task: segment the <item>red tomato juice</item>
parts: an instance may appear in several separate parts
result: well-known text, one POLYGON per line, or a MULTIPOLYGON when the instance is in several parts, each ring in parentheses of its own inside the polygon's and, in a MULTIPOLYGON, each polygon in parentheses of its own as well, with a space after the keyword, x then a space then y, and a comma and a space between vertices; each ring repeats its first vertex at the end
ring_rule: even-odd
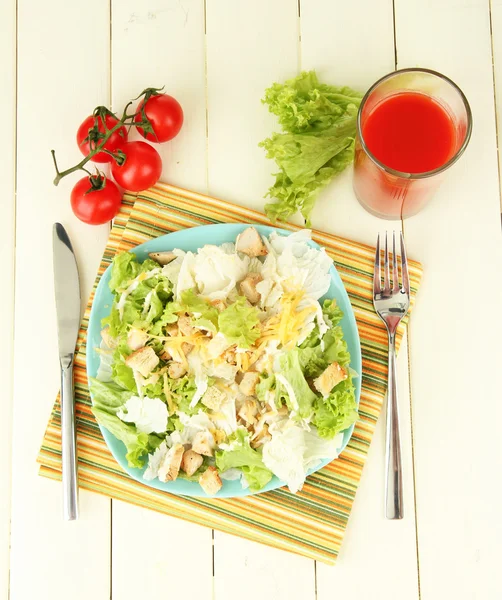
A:
POLYGON ((390 97, 380 102, 368 116, 363 127, 363 137, 370 152, 381 162, 392 169, 407 173, 422 173, 436 169, 445 164, 454 155, 455 128, 450 116, 440 104, 425 94, 413 92, 403 92, 390 97))
POLYGON ((354 189, 358 198, 369 211, 380 217, 394 219, 414 215, 426 204, 437 188, 444 173, 419 178, 413 175, 430 172, 445 165, 456 153, 458 133, 454 122, 448 111, 440 104, 429 96, 416 92, 400 92, 383 99, 362 119, 361 126, 362 137, 369 152, 385 167, 400 172, 402 176, 390 172, 375 163, 365 151, 358 137, 356 144, 354 175, 354 189))

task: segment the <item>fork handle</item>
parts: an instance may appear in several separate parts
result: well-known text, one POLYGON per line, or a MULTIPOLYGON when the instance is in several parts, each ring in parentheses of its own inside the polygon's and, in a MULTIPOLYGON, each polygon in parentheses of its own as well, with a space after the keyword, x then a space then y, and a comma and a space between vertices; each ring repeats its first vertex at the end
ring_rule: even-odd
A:
POLYGON ((386 519, 403 519, 403 495, 401 450, 399 424, 397 382, 396 365, 395 334, 389 333, 388 383, 387 404, 386 437, 386 496, 385 500, 386 510, 386 519))

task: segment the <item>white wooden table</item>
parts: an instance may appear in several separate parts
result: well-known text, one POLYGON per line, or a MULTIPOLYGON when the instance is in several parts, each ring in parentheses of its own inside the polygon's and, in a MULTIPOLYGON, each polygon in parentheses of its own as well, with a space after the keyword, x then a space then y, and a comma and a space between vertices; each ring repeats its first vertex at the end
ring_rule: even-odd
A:
MULTIPOLYGON (((502 598, 501 440, 502 278, 499 167, 497 161, 497 109, 502 120, 502 0, 473 0, 89 0, 1 0, 0 56, 2 132, 0 186, 3 229, 0 244, 4 272, 0 301, 2 412, 0 429, 0 599, 124 600, 155 597, 222 600, 263 598, 305 600, 343 598, 386 600, 493 599, 502 598), (66 524, 61 517, 61 486, 38 476, 35 460, 59 382, 52 272, 51 226, 55 220, 65 223, 77 252, 84 300, 90 290, 109 228, 89 227, 74 219, 69 205, 70 177, 54 188, 50 149, 55 147, 62 162, 72 164, 80 156, 73 137, 80 122, 97 104, 110 104, 116 111, 145 87, 163 85, 183 104, 186 120, 181 136, 163 148, 164 180, 261 209, 274 167, 256 144, 278 127, 259 101, 266 86, 314 67, 322 80, 363 89, 392 69, 422 65, 448 74, 465 91, 474 113, 474 132, 468 150, 427 211, 403 223, 409 255, 424 262, 425 276, 407 339, 398 361, 405 478, 405 520, 391 523, 383 518, 384 420, 380 419, 337 566, 331 567, 82 491, 80 521, 66 524)), ((373 244, 378 231, 390 226, 364 212, 353 196, 349 171, 326 189, 314 212, 313 226, 373 244)))

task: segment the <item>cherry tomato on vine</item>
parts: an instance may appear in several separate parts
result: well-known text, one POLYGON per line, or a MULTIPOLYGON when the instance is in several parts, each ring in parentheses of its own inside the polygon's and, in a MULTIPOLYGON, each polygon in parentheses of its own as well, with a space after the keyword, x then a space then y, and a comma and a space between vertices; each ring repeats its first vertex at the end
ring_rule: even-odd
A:
POLYGON ((162 170, 162 162, 159 153, 151 146, 145 142, 139 141, 134 141, 122 145, 119 149, 119 153, 123 154, 123 162, 119 165, 115 160, 111 166, 111 172, 116 182, 125 189, 135 192, 142 191, 154 185, 159 180, 162 170))
MULTIPOLYGON (((99 134, 104 134, 105 128, 101 117, 91 115, 84 120, 78 129, 77 134, 77 143, 82 153, 86 156, 90 153, 91 149, 101 142, 102 136, 99 134), (97 132, 95 127, 97 124, 97 132)), ((119 146, 126 142, 128 138, 126 127, 122 126, 110 136, 103 148, 111 152, 115 152, 119 146)), ((105 163, 113 161, 113 157, 104 152, 100 152, 93 156, 91 160, 98 163, 105 163)), ((106 115, 105 120, 106 127, 109 131, 119 122, 116 118, 110 115, 106 115)))
POLYGON ((137 127, 140 134, 147 139, 154 142, 165 142, 174 138, 179 132, 183 123, 183 111, 181 106, 176 99, 169 95, 165 94, 157 94, 151 96, 146 102, 142 101, 138 106, 137 110, 139 114, 135 117, 135 122, 142 122, 142 117, 141 110, 144 105, 144 111, 151 125, 153 132, 145 132, 142 127, 137 127))
POLYGON ((118 213, 121 203, 121 194, 116 184, 110 180, 101 175, 93 175, 89 177, 87 176, 78 181, 71 192, 71 204, 74 214, 83 222, 93 225, 103 224, 108 222, 118 213))

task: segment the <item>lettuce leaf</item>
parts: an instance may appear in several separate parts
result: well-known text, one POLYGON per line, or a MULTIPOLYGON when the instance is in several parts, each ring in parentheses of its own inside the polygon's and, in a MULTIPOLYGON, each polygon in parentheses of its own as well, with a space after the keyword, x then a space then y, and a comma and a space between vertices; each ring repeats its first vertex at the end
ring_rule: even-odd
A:
POLYGON ((331 325, 329 330, 324 334, 322 347, 319 334, 319 330, 317 326, 305 341, 301 344, 299 352, 299 359, 302 370, 307 378, 314 378, 318 376, 333 362, 337 362, 343 367, 350 365, 350 354, 343 336, 343 329, 338 325, 343 317, 343 313, 334 299, 332 300, 328 299, 323 302, 323 313, 325 317, 331 325))
MULTIPOLYGON (((313 410, 313 404, 316 398, 316 394, 311 390, 303 372, 300 361, 300 351, 296 348, 289 351, 280 357, 280 375, 285 378, 291 387, 295 397, 298 406, 297 413, 300 418, 309 418, 313 410)), ((285 390, 288 395, 287 405, 290 410, 295 410, 294 401, 291 397, 287 388, 285 390)), ((286 387, 282 383, 283 390, 286 387)), ((278 374, 275 378, 278 379, 278 374)))
POLYGON ((272 472, 266 468, 263 462, 261 453, 250 446, 249 437, 249 433, 240 427, 229 439, 230 443, 230 449, 226 450, 218 450, 215 454, 216 465, 219 471, 223 472, 233 468, 240 468, 244 474, 251 490, 252 491, 257 491, 262 488, 269 482, 272 477, 272 472))
POLYGON ((182 292, 180 300, 184 310, 191 316, 192 325, 196 327, 199 326, 215 333, 217 332, 218 318, 219 312, 212 304, 200 296, 192 288, 182 292))
POLYGON ((236 301, 221 312, 218 316, 218 323, 219 331, 224 334, 230 344, 236 344, 240 347, 245 348, 249 348, 260 336, 258 310, 254 307, 249 305, 245 297, 241 295, 236 301))
POLYGON ((93 405, 101 409, 114 414, 120 409, 131 396, 131 392, 126 390, 112 382, 103 382, 94 378, 90 378, 90 388, 93 398, 93 405))
POLYGON ((314 416, 312 420, 317 429, 320 436, 327 439, 331 439, 338 433, 342 431, 354 423, 358 417, 357 407, 355 397, 355 391, 351 377, 340 383, 335 387, 327 398, 317 397, 314 403, 314 416))
POLYGON ((319 83, 315 71, 308 71, 282 84, 276 83, 266 90, 263 102, 268 105, 269 111, 278 116, 284 134, 274 134, 259 144, 267 151, 267 157, 275 160, 279 168, 274 184, 266 194, 277 202, 265 205, 266 213, 272 221, 286 220, 299 210, 310 226, 310 214, 319 193, 329 182, 353 161, 357 111, 363 95, 347 87, 340 88, 319 83))
POLYGON ((190 404, 197 389, 194 377, 186 375, 177 379, 168 378, 168 385, 179 411, 191 416, 197 414, 200 409, 200 403, 191 409, 190 404))
POLYGON ((137 261, 136 257, 133 253, 127 252, 122 252, 114 257, 109 285, 111 291, 116 292, 127 288, 128 282, 136 277, 139 273, 140 265, 137 261))
POLYGON ((151 452, 161 443, 162 439, 158 436, 138 432, 135 426, 124 422, 115 415, 131 396, 131 392, 124 390, 114 383, 103 383, 91 377, 90 383, 93 405, 91 409, 98 423, 104 427, 125 445, 127 451, 126 456, 129 466, 139 468, 144 467, 144 457, 151 452))
POLYGON ((322 312, 326 319, 330 322, 330 326, 335 326, 339 324, 343 317, 343 312, 336 302, 336 299, 325 299, 322 308, 322 312))

